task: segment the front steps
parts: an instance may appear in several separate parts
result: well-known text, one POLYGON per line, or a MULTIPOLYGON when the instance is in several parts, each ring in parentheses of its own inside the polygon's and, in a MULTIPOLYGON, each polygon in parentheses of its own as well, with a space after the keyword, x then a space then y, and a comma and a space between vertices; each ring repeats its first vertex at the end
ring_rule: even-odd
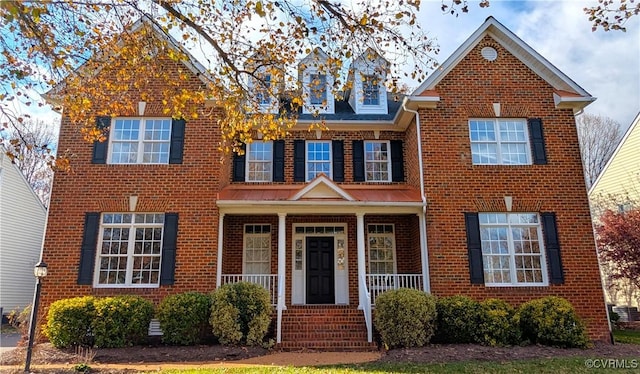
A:
POLYGON ((288 309, 283 311, 282 324, 282 341, 277 347, 284 350, 299 350, 303 349, 318 350, 359 351, 368 351, 377 350, 377 344, 367 342, 367 331, 363 313, 354 306, 330 305, 307 305, 303 306, 288 306, 288 309))

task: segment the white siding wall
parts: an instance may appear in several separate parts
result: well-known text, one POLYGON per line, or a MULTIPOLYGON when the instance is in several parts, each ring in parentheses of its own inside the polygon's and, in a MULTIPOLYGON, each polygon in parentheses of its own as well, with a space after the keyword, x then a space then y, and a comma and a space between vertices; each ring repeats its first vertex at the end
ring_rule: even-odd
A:
POLYGON ((33 268, 38 261, 40 255, 46 217, 46 211, 20 172, 4 154, 4 150, 0 148, 0 294, 0 306, 5 314, 14 309, 24 307, 32 303, 35 283, 33 268))

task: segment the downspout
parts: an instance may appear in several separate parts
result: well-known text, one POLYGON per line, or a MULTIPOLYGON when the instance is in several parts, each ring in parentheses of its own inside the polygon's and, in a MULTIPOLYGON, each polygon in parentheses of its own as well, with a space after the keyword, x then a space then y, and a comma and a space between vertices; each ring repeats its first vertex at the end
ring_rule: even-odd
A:
POLYGON ((430 293, 430 283, 429 268, 428 251, 426 229, 426 206, 427 206, 425 194, 424 173, 422 150, 422 142, 419 113, 415 110, 411 110, 406 107, 407 99, 406 96, 402 103, 402 108, 407 112, 415 114, 418 158, 420 173, 420 194, 422 201, 422 211, 419 215, 420 233, 420 241, 422 252, 421 260, 422 264, 423 280, 423 287, 425 292, 430 293))

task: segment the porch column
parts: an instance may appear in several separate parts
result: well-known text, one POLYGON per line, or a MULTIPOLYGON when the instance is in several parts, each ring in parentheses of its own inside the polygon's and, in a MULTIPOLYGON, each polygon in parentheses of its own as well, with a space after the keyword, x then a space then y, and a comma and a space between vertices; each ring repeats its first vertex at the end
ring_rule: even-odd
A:
POLYGON ((366 279, 366 272, 365 249, 365 241, 364 218, 365 213, 356 213, 357 223, 357 256, 358 274, 359 296, 359 304, 358 308, 361 309, 363 308, 363 299, 365 290, 362 287, 362 279, 366 279))
POLYGON ((222 270, 223 243, 223 239, 224 221, 225 213, 219 213, 218 237, 218 246, 217 259, 216 282, 216 288, 219 288, 221 286, 222 270))
POLYGON ((281 343, 282 323, 282 313, 285 308, 286 310, 285 301, 285 292, 286 260, 286 213, 278 213, 278 273, 277 288, 278 292, 277 303, 277 343, 281 343))
POLYGON ((424 212, 418 213, 419 223, 420 246, 421 250, 421 258, 423 281, 423 289, 425 293, 430 293, 430 281, 429 270, 428 249, 427 245, 426 224, 426 216, 424 212))

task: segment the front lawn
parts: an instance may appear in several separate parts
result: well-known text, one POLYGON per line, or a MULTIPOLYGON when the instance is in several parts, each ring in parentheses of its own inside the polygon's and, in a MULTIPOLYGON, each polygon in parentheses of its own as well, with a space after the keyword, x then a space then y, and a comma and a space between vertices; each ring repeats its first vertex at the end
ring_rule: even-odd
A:
POLYGON ((613 331, 615 342, 631 344, 640 345, 640 331, 636 330, 619 330, 617 329, 613 331))

